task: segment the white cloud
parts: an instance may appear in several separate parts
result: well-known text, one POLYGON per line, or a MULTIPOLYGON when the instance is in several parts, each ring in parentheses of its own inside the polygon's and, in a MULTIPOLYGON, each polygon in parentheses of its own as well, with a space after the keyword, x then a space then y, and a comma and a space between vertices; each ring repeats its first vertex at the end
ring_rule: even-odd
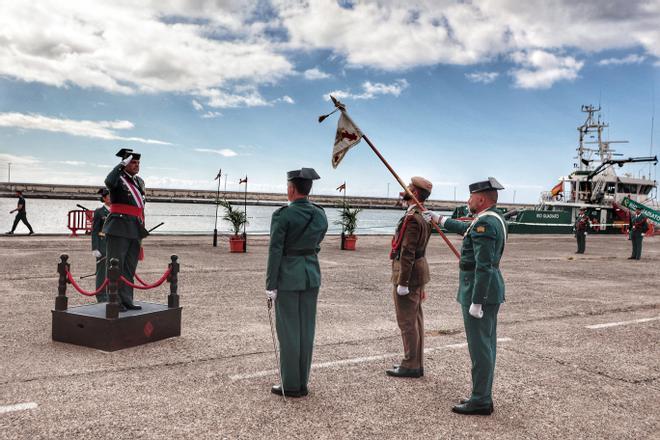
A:
POLYGON ((499 72, 474 72, 465 74, 466 78, 471 82, 487 84, 492 83, 499 76, 499 72))
POLYGON ((82 166, 87 165, 87 163, 83 161, 72 161, 69 160, 65 161, 56 161, 56 163, 61 164, 72 166, 82 166))
POLYGON ((362 84, 362 93, 351 93, 350 91, 342 90, 335 90, 324 95, 324 100, 329 101, 331 95, 338 99, 373 99, 378 95, 392 95, 398 97, 402 91, 409 87, 409 83, 404 79, 397 79, 394 83, 388 84, 378 83, 374 83, 367 81, 362 84))
POLYGON ((192 101, 192 105, 195 110, 199 111, 203 111, 204 109, 203 105, 198 102, 197 100, 193 99, 192 101))
POLYGON ((309 69, 304 71, 303 75, 305 79, 310 80, 317 80, 326 79, 331 77, 331 75, 327 73, 322 71, 315 67, 316 68, 309 69))
POLYGON ((276 47, 262 36, 268 29, 268 22, 255 22, 252 18, 257 2, 224 1, 220 2, 188 2, 180 1, 158 2, 135 2, 124 0, 102 3, 73 0, 64 3, 54 0, 41 0, 37 2, 7 2, 0 17, 0 75, 60 87, 75 85, 85 88, 98 88, 112 92, 128 94, 138 93, 177 92, 193 94, 197 91, 230 86, 233 81, 249 81, 255 84, 271 83, 294 72, 292 66, 285 56, 275 52, 276 47))
POLYGON ((603 59, 598 62, 598 65, 604 66, 613 65, 636 64, 640 64, 645 61, 647 57, 636 54, 631 54, 622 58, 611 58, 603 59))
POLYGON ((208 111, 203 114, 202 115, 201 117, 205 119, 210 119, 222 116, 222 113, 220 112, 212 111, 208 111))
POLYGON ((238 154, 235 150, 224 148, 226 149, 213 149, 199 148, 195 148, 194 151, 205 153, 211 153, 220 155, 226 157, 234 157, 238 155, 238 154))
POLYGON ((517 52, 512 55, 513 60, 524 67, 512 70, 511 74, 514 78, 516 87, 527 89, 546 89, 550 87, 558 81, 567 80, 575 80, 584 63, 569 56, 561 57, 548 52, 537 50, 527 52, 517 52))
POLYGON ((125 130, 134 128, 134 125, 129 121, 122 120, 112 121, 96 121, 63 119, 53 118, 37 114, 26 114, 14 112, 0 113, 0 127, 8 127, 64 133, 71 135, 110 140, 117 140, 146 143, 149 144, 172 145, 170 143, 158 140, 148 139, 137 137, 126 137, 116 134, 114 130, 125 130))
MULTIPOLYGON (((542 52, 554 54, 596 53, 607 50, 635 50, 641 57, 660 58, 660 2, 643 0, 557 0, 550 2, 546 0, 475 0, 458 2, 454 0, 364 0, 349 3, 332 0, 271 0, 267 6, 260 0, 178 0, 137 2, 128 0, 105 2, 41 0, 29 2, 4 2, 0 22, 0 76, 61 87, 76 86, 126 94, 173 92, 206 99, 214 103, 197 102, 214 107, 227 107, 272 105, 273 101, 260 97, 259 86, 276 84, 285 77, 296 74, 293 60, 301 54, 320 51, 352 68, 366 67, 395 72, 413 68, 440 64, 469 65, 513 58, 511 54, 542 52), (239 91, 245 83, 253 88, 254 92, 239 91)), ((552 76, 547 70, 516 64, 518 84, 552 84, 552 80, 535 80, 528 77, 552 76)), ((328 74, 315 67, 302 73, 305 79, 324 79, 328 74)), ((556 76, 564 78, 580 68, 560 66, 556 76)))
POLYGON ((290 96, 286 95, 285 95, 278 99, 274 101, 277 102, 283 102, 289 104, 293 104, 296 102, 290 96))

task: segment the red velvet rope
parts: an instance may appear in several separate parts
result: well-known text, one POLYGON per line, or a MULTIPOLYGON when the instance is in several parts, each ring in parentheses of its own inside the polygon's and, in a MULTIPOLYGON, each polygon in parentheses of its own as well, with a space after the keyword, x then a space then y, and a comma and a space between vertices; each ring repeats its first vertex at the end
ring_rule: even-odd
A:
POLYGON ((67 270, 67 278, 70 284, 81 294, 87 296, 94 296, 101 292, 109 283, 109 279, 105 279, 101 286, 96 290, 92 292, 86 291, 81 288, 76 282, 74 278, 71 273, 67 270))
POLYGON ((137 273, 135 273, 134 276, 135 279, 141 284, 147 287, 148 283, 141 279, 137 273))
POLYGON ((134 275, 139 282, 144 285, 137 285, 131 282, 123 276, 120 276, 120 280, 127 285, 133 288, 144 290, 151 289, 159 286, 165 282, 169 276, 171 272, 171 268, 168 268, 161 278, 152 284, 147 284, 143 281, 136 276, 138 275, 134 275))

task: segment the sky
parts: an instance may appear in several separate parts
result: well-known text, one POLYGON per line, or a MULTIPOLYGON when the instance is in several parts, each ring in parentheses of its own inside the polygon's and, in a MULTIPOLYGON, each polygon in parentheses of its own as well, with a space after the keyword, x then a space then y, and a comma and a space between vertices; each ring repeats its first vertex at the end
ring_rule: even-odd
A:
MULTIPOLYGON (((7 181, 10 162, 12 182, 100 185, 118 159, 113 155, 122 147, 142 153, 141 174, 148 187, 214 189, 219 168, 227 178, 227 190, 244 189, 237 182, 247 175, 250 191, 285 192, 287 170, 313 166, 323 179, 315 183, 314 193, 332 194, 346 180, 348 195, 393 196, 400 190, 396 181, 364 142, 350 150, 336 170, 330 164, 337 119, 335 114, 319 125, 317 117, 334 109, 327 95, 339 97, 356 123, 405 181, 418 174, 434 182, 433 199, 467 199, 469 183, 495 176, 506 188, 500 200, 531 203, 573 170, 583 104, 601 105, 609 140, 629 140, 615 148, 626 157, 658 155, 660 100, 660 0, 529 0, 287 1, 177 0, 29 1, 8 0, 0 17, 0 181, 7 181)), ((649 165, 631 165, 619 171, 648 176, 649 165)))

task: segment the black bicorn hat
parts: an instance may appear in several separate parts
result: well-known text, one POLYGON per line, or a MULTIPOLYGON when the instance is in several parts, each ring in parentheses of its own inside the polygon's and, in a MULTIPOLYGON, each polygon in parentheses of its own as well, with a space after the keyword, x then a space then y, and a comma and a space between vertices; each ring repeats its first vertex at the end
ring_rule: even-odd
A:
POLYGON ((109 194, 109 190, 105 187, 98 189, 97 194, 98 194, 102 197, 104 197, 109 194))
POLYGON ((122 148, 116 154, 116 156, 121 158, 124 159, 131 155, 133 156, 132 160, 140 160, 141 156, 141 154, 133 151, 132 149, 122 148))
POLYGON ((313 180, 321 179, 317 172, 312 168, 302 168, 300 169, 287 172, 287 180, 290 181, 294 179, 313 180))
POLYGON ((488 180, 473 183, 469 185, 469 191, 471 194, 490 190, 502 190, 505 188, 493 177, 489 177, 488 180))

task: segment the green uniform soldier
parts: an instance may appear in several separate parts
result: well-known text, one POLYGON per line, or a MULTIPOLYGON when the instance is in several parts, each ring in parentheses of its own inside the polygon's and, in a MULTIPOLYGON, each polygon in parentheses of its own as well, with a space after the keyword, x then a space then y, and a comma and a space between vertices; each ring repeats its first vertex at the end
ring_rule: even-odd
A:
POLYGON ((275 302, 277 335, 280 348, 280 363, 282 383, 272 387, 272 393, 280 395, 284 394, 288 397, 299 397, 308 395, 308 382, 311 365, 314 339, 317 301, 321 280, 320 266, 317 255, 328 227, 327 219, 323 208, 310 202, 308 198, 313 181, 320 178, 313 168, 303 168, 287 173, 288 186, 287 191, 289 205, 274 212, 271 220, 269 252, 266 279, 266 293, 268 298, 275 302))
POLYGON ((577 243, 577 254, 583 254, 586 249, 586 242, 587 230, 590 223, 584 209, 580 209, 578 215, 574 224, 574 232, 576 237, 577 243))
MULTIPOLYGON (((95 210, 93 216, 91 236, 92 248, 92 253, 96 260, 96 289, 98 290, 105 280, 107 268, 106 249, 106 240, 105 235, 102 230, 105 221, 109 214, 110 198, 109 192, 106 188, 102 188, 97 192, 100 196, 101 201, 103 205, 95 210)), ((107 288, 97 294, 96 298, 98 302, 108 302, 108 297, 107 288)))
POLYGON ((10 211, 10 214, 17 212, 11 230, 6 233, 9 234, 13 234, 19 222, 20 221, 24 223, 27 227, 29 231, 28 235, 35 234, 30 224, 27 219, 26 212, 26 204, 25 199, 23 196, 22 191, 18 190, 17 189, 16 194, 18 198, 17 206, 15 210, 10 211))
POLYGON ((631 225, 632 256, 627 259, 640 260, 642 251, 642 245, 644 234, 649 230, 648 220, 642 212, 641 208, 636 208, 635 214, 631 219, 631 225))
POLYGON ((499 267, 507 236, 507 227, 504 219, 496 209, 497 191, 504 188, 492 177, 487 180, 469 185, 470 195, 468 206, 471 212, 477 216, 468 224, 426 211, 423 215, 428 220, 432 219, 451 232, 464 235, 459 266, 459 284, 457 300, 461 305, 464 323, 472 366, 472 392, 469 398, 461 400, 460 404, 453 407, 452 411, 460 414, 473 415, 490 415, 494 409, 491 391, 493 382, 496 357, 497 319, 500 304, 505 301, 505 286, 499 267))
MULTIPOLYGON (((418 378, 424 375, 423 361, 424 347, 424 324, 422 306, 422 302, 425 298, 425 286, 430 280, 429 268, 425 255, 426 249, 431 233, 430 226, 423 218, 420 210, 407 193, 403 193, 403 201, 409 205, 406 213, 398 223, 390 254, 392 261, 392 272, 393 294, 397 323, 402 336, 404 352, 404 356, 401 363, 386 371, 387 375, 397 377, 409 377, 418 378)), ((421 177, 413 177, 407 189, 421 202, 425 201, 431 194, 432 186, 431 182, 421 177)))
MULTIPOLYGON (((131 282, 134 282, 134 276, 138 263, 141 247, 141 240, 148 235, 144 222, 145 190, 144 181, 136 175, 139 171, 141 155, 129 149, 121 149, 116 155, 123 159, 108 175, 105 180, 105 184, 109 191, 111 203, 110 212, 101 231, 106 235, 108 264, 113 257, 119 260, 119 267, 122 275, 131 282)), ((120 311, 133 310, 138 310, 142 307, 133 303, 133 288, 120 282, 119 293, 120 311)))

